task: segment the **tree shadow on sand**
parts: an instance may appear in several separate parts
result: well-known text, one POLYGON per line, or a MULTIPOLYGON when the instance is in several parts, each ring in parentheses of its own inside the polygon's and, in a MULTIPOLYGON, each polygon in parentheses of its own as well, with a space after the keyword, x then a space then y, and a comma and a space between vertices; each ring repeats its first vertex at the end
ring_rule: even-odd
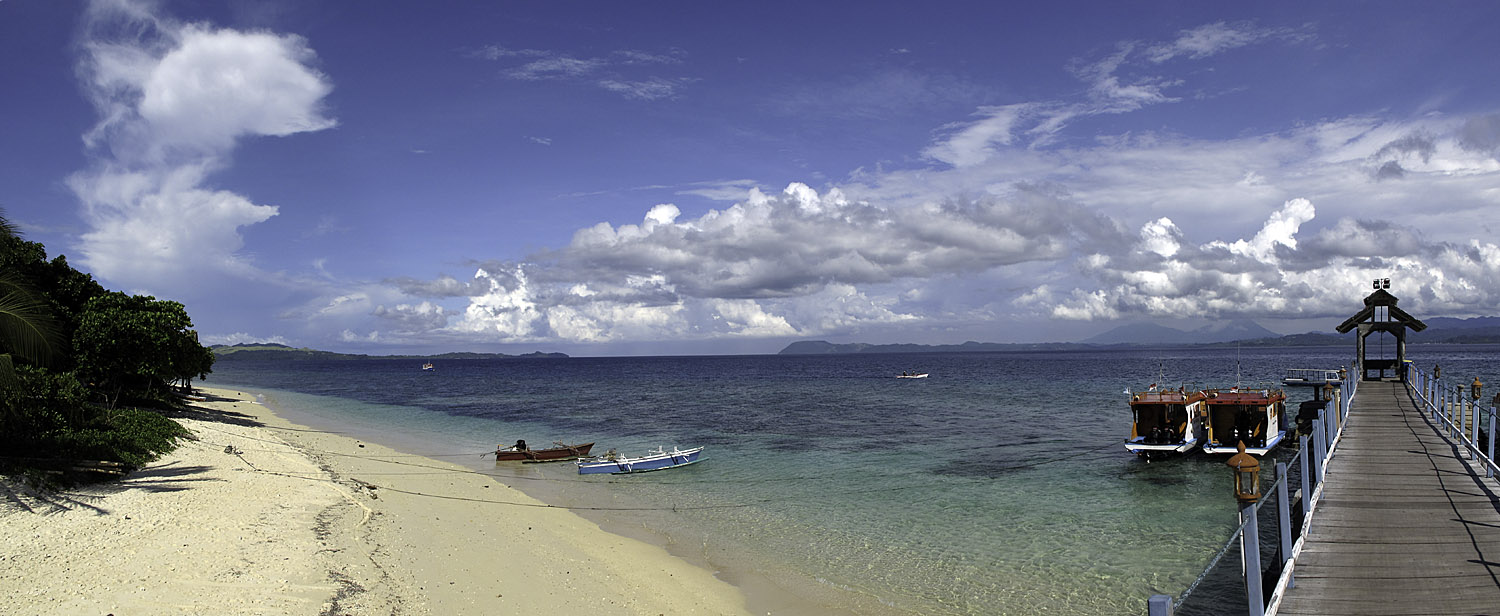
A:
MULTIPOLYGON (((177 418, 250 427, 265 427, 264 423, 250 415, 231 410, 185 403, 180 406, 165 412, 164 415, 170 418, 177 418)), ((213 396, 199 396, 204 398, 203 402, 244 402, 238 399, 213 396)))
POLYGON ((224 480, 197 476, 213 468, 209 466, 181 464, 175 461, 136 470, 120 480, 91 484, 72 490, 41 489, 7 479, 0 482, 0 513, 24 512, 45 515, 81 508, 93 511, 96 515, 111 515, 111 511, 100 505, 110 496, 131 491, 143 491, 153 493, 177 492, 192 488, 194 483, 224 480))

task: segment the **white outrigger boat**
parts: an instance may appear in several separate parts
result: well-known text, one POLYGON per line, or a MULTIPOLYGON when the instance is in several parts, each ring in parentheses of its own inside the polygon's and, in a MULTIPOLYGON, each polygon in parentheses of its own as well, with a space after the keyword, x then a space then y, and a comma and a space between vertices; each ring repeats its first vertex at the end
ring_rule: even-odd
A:
POLYGON ((1243 441, 1245 445, 1245 452, 1255 456, 1262 456, 1278 445, 1286 436, 1285 392, 1281 389, 1236 387, 1229 389, 1205 390, 1206 420, 1207 435, 1203 445, 1203 452, 1211 454, 1236 454, 1238 444, 1243 441))
POLYGON ((1158 390, 1154 385, 1147 391, 1130 394, 1130 404, 1133 420, 1131 437, 1125 442, 1125 449, 1147 459, 1190 452, 1202 443, 1205 431, 1202 408, 1207 396, 1203 391, 1189 391, 1184 388, 1158 390))
POLYGON ((654 471, 688 465, 701 461, 702 446, 681 451, 675 447, 671 452, 666 452, 661 446, 640 457, 633 457, 620 456, 612 450, 604 455, 594 458, 582 459, 577 462, 579 474, 621 474, 654 471))

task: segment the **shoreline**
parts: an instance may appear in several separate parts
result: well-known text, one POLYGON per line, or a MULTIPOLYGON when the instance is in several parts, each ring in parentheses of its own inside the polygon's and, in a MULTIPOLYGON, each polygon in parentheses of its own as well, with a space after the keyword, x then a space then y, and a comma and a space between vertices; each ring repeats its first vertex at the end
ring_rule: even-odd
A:
POLYGON ((196 435, 180 442, 178 449, 119 481, 42 495, 8 483, 0 510, 0 543, 8 548, 0 560, 0 585, 8 589, 0 613, 20 613, 416 614, 514 613, 541 609, 582 610, 605 614, 749 614, 745 594, 737 587, 651 543, 611 533, 574 512, 549 505, 465 467, 294 424, 256 402, 252 390, 230 387, 197 388, 206 399, 176 419, 196 435))

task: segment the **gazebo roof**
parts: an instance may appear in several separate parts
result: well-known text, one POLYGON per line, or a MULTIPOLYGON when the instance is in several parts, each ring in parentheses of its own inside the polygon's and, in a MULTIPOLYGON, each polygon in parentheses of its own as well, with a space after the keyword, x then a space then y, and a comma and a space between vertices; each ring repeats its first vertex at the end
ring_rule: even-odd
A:
POLYGON ((1365 308, 1339 325, 1335 330, 1339 333, 1347 333, 1363 322, 1372 320, 1378 308, 1385 307, 1389 316, 1393 321, 1397 322, 1414 331, 1420 332, 1426 328, 1426 324, 1407 313, 1396 306, 1399 300, 1393 295, 1383 289, 1377 289, 1364 299, 1365 308))

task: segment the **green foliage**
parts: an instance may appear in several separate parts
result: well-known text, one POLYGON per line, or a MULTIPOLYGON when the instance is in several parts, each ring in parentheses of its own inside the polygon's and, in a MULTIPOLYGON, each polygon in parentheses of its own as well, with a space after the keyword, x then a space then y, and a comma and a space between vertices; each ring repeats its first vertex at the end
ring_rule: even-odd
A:
POLYGON ((212 369, 213 353, 198 342, 185 309, 180 303, 146 296, 130 296, 117 292, 107 292, 90 300, 81 319, 73 341, 80 377, 102 390, 112 404, 123 395, 150 398, 164 391, 170 382, 204 376, 212 369))
POLYGON ((14 375, 14 357, 40 364, 50 363, 60 345, 59 331, 44 303, 32 293, 29 288, 8 271, 0 271, 0 384, 12 382, 14 375))
POLYGON ((106 410, 90 400, 109 399, 111 407, 124 393, 135 399, 168 400, 168 384, 208 374, 213 362, 213 351, 199 344, 184 307, 180 303, 105 291, 92 277, 73 269, 62 255, 48 261, 43 245, 22 239, 14 226, 0 214, 0 461, 9 471, 34 472, 39 468, 50 468, 48 460, 107 460, 138 466, 171 449, 188 431, 155 411, 133 408, 106 410))
MULTIPOLYGON (((27 302, 35 311, 46 315, 50 328, 54 331, 52 364, 60 370, 72 369, 72 356, 67 348, 89 299, 104 292, 103 288, 88 275, 71 268, 63 255, 48 261, 43 246, 39 243, 25 241, 18 236, 0 233, 0 277, 25 291, 27 302)), ((11 293, 7 288, 0 295, 11 293)))
POLYGON ((71 373, 56 373, 37 368, 21 367, 14 382, 0 390, 0 432, 0 441, 13 447, 20 445, 15 441, 17 436, 36 435, 63 429, 70 425, 79 425, 91 419, 95 413, 87 403, 88 392, 71 373))
POLYGON ((181 425, 152 410, 127 408, 117 410, 75 429, 63 430, 45 435, 42 444, 63 458, 83 460, 111 460, 123 462, 133 467, 138 467, 175 448, 177 439, 191 434, 181 425))

